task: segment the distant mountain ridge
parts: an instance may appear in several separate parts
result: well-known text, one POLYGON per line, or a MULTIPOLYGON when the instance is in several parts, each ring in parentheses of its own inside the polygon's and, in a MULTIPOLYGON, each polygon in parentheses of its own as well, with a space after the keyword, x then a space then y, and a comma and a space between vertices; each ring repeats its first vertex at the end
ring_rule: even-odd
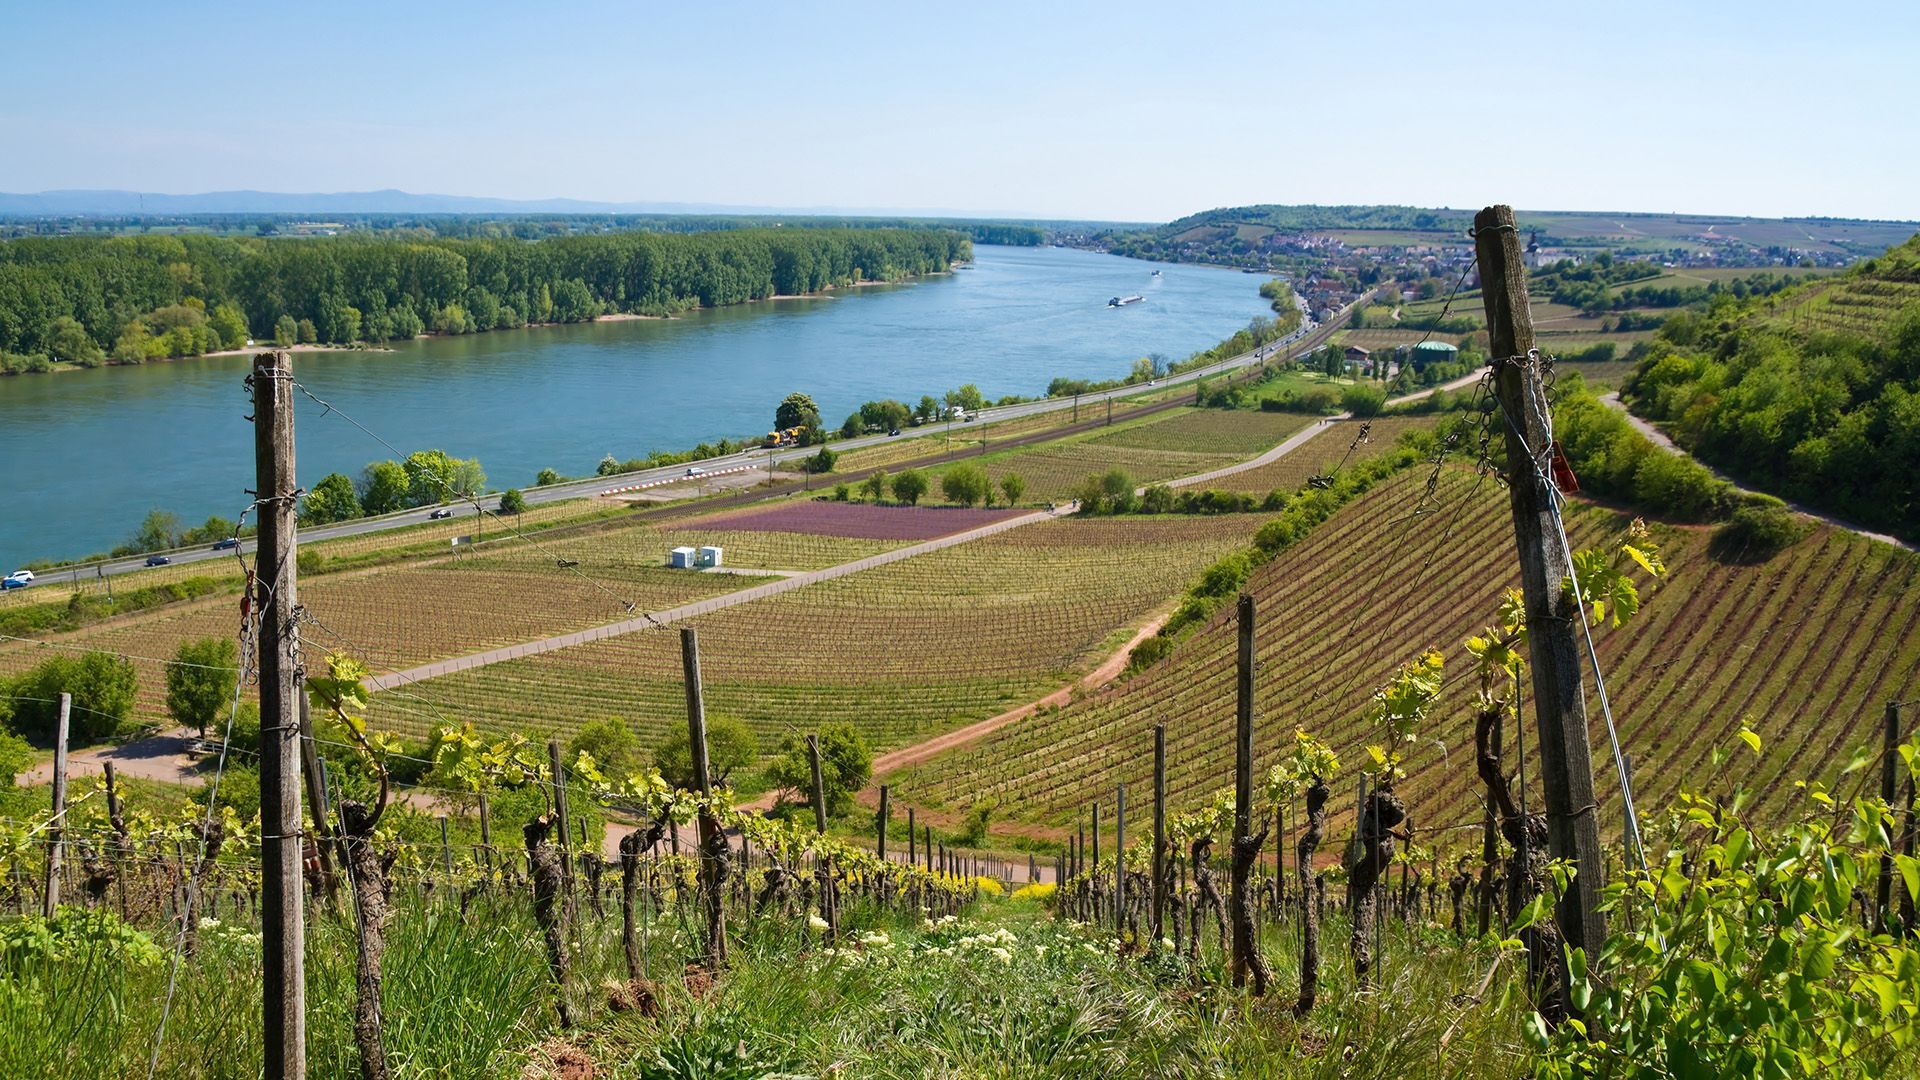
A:
POLYGON ((0 217, 232 214, 750 214, 781 213, 799 215, 912 216, 1009 219, 1009 215, 934 208, 905 209, 893 208, 772 207, 711 203, 641 201, 611 202, 562 198, 525 200, 475 196, 411 193, 395 189, 355 192, 313 193, 283 193, 241 190, 187 194, 150 193, 107 189, 72 189, 24 193, 0 193, 0 217))

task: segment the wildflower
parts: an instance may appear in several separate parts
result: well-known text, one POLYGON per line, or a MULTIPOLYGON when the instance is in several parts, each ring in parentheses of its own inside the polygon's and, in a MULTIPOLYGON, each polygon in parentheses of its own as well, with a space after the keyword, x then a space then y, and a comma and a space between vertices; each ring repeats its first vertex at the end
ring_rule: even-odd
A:
POLYGON ((1001 947, 995 947, 988 950, 990 954, 1004 963, 1011 963, 1012 955, 1010 951, 1001 947))
POLYGON ((1037 945, 1033 948, 1036 959, 1043 959, 1047 951, 1047 947, 1043 945, 1037 945))
POLYGON ((829 929, 829 925, 827 921, 818 915, 810 914, 808 917, 808 925, 811 930, 818 933, 823 933, 829 929))

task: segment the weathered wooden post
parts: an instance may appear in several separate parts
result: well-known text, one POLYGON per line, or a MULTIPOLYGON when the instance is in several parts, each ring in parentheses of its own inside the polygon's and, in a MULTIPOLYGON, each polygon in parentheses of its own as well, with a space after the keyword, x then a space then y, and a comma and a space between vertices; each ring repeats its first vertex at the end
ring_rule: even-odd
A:
POLYGON ((884 784, 880 786, 877 828, 877 839, 876 856, 883 864, 887 857, 886 852, 887 830, 890 812, 889 803, 889 787, 884 784))
MULTIPOLYGON (((812 801, 817 832, 824 835, 827 823, 822 762, 818 736, 810 733, 807 738, 812 784, 812 801)), ((816 858, 816 874, 821 912, 828 925, 827 938, 830 943, 837 941, 837 911, 832 897, 833 885, 830 861, 823 856, 816 858)))
POLYGON ((1504 419, 1509 494, 1522 578, 1550 854, 1575 866, 1575 881, 1556 903, 1556 921, 1566 946, 1582 948, 1589 961, 1598 963, 1605 937, 1605 918, 1599 908, 1605 868, 1599 838, 1578 633, 1581 617, 1577 601, 1564 587, 1571 563, 1548 473, 1553 436, 1529 307, 1524 256, 1511 207, 1496 204, 1475 215, 1474 234, 1497 400, 1504 419))
POLYGON ((568 826, 569 820, 564 766, 558 739, 550 739, 549 746, 551 797, 556 811, 556 827, 553 834, 559 857, 566 915, 571 918, 573 911, 573 872, 570 851, 571 838, 568 826))
POLYGON ((1231 846, 1231 887, 1229 903, 1232 938, 1231 975, 1234 986, 1244 985, 1251 973, 1255 996, 1264 996, 1270 976, 1263 958, 1259 955, 1252 922, 1250 883, 1252 867, 1265 840, 1265 825, 1257 835, 1252 832, 1255 621, 1253 596, 1242 593, 1237 604, 1238 628, 1236 677, 1235 808, 1231 846))
MULTIPOLYGON (((724 884, 729 872, 730 851, 723 829, 711 805, 712 785, 697 635, 695 627, 681 627, 684 684, 688 719, 691 762, 695 786, 702 799, 697 823, 699 832, 700 877, 706 909, 706 940, 703 960, 711 967, 724 966, 727 962, 724 910, 724 884)), ((811 743, 814 753, 814 777, 817 793, 819 782, 818 743, 811 743)))
POLYGON ((916 824, 915 817, 915 810, 911 805, 908 809, 908 834, 909 850, 908 865, 910 869, 917 868, 918 864, 916 824))
POLYGON ((1154 808, 1153 815, 1154 843, 1152 862, 1152 916, 1151 923, 1154 949, 1158 949, 1161 941, 1165 940, 1164 919, 1167 901, 1167 887, 1166 872, 1167 847, 1165 809, 1166 784, 1165 741, 1165 724, 1155 724, 1154 735, 1154 773, 1153 786, 1154 808))
POLYGON ((259 678, 263 963, 264 1074, 270 1078, 297 1078, 305 1076, 304 893, 301 872, 302 846, 298 702, 302 694, 296 570, 297 565, 295 439, 291 361, 285 352, 257 353, 248 385, 254 405, 258 539, 256 550, 259 678))
POLYGON ((52 816, 46 831, 48 835, 45 863, 45 879, 43 891, 43 918, 50 920, 54 917, 60 898, 64 849, 64 816, 66 807, 71 695, 62 691, 58 697, 58 712, 56 726, 51 801, 52 816))
POLYGON ((1116 836, 1114 851, 1116 862, 1114 881, 1113 913, 1116 935, 1120 934, 1124 925, 1125 909, 1125 868, 1124 864, 1125 846, 1125 786, 1122 782, 1116 788, 1115 818, 1116 836))

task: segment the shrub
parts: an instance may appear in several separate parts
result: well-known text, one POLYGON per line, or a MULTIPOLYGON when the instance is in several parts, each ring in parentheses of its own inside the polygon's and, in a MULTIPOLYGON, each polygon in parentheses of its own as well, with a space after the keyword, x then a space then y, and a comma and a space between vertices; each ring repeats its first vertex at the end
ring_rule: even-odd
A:
POLYGON ((1760 495, 1735 510, 1727 522, 1715 531, 1709 550, 1715 557, 1727 562, 1763 562, 1803 538, 1808 530, 1807 524, 1779 500, 1760 495))
POLYGON ((1170 512, 1174 507, 1175 498, 1172 489, 1164 484, 1155 484, 1148 487, 1143 494, 1140 503, 1140 508, 1143 513, 1154 514, 1162 514, 1170 512))
POLYGON ((1358 417, 1371 417, 1377 415, 1385 405, 1386 393, 1382 387, 1361 384, 1347 387, 1341 395, 1341 403, 1343 408, 1358 417))
POLYGON ((1057 885, 1053 883, 1041 883, 1037 882, 1021 887, 1011 894, 1011 899, 1017 901, 1026 901, 1042 903, 1047 903, 1051 901, 1057 890, 1057 885))

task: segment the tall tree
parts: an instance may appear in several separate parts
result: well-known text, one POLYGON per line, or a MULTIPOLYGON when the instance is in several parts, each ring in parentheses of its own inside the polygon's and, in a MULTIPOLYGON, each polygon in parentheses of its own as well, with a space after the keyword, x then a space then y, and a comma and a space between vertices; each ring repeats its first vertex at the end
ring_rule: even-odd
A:
POLYGON ((232 639, 211 637, 186 641, 180 646, 172 663, 166 668, 166 700, 169 713, 177 724, 196 728, 202 739, 206 736, 208 727, 233 706, 233 698, 238 678, 236 645, 232 639))

